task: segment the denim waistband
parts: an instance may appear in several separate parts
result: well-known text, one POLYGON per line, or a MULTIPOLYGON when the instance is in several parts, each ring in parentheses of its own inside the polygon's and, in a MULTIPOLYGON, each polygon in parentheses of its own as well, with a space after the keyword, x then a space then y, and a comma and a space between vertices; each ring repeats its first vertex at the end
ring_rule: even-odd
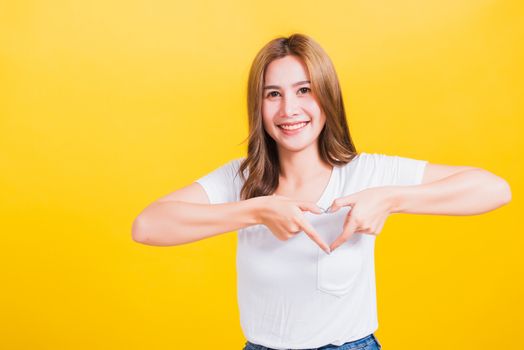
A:
MULTIPOLYGON (((342 349, 346 350, 353 349, 359 347, 364 344, 368 344, 377 343, 377 341, 373 333, 369 335, 360 339, 344 343, 345 344, 339 345, 330 344, 320 347, 316 348, 304 349, 299 350, 329 350, 342 349)), ((275 350, 275 349, 256 344, 247 341, 245 346, 243 350, 275 350)), ((292 348, 287 350, 293 350, 292 348)))

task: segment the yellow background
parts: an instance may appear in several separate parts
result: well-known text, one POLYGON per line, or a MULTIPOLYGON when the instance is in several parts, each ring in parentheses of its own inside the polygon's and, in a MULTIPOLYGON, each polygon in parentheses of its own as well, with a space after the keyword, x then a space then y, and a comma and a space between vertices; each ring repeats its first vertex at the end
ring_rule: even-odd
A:
POLYGON ((379 329, 375 334, 385 349, 465 349, 522 348, 521 332, 524 324, 522 242, 522 200, 523 170, 524 14, 520 1, 477 0, 288 2, 278 1, 1 1, 0 5, 0 142, 1 228, 0 349, 172 349, 195 348, 241 349, 245 341, 241 331, 236 301, 235 232, 177 247, 155 247, 137 244, 131 238, 131 222, 148 203, 187 184, 233 158, 245 155, 247 128, 245 95, 248 69, 258 49, 276 36, 300 32, 313 36, 333 59, 342 85, 350 129, 358 151, 386 153, 452 165, 469 165, 484 168, 508 180, 514 193, 511 204, 480 216, 397 215, 390 218, 377 240, 376 257, 379 329))

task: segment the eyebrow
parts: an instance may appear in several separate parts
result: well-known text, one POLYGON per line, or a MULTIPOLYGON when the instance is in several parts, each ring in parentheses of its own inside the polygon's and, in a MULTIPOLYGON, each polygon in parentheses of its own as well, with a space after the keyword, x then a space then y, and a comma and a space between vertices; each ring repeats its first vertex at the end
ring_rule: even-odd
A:
MULTIPOLYGON (((264 87, 264 90, 269 89, 279 89, 280 87, 276 85, 269 85, 264 87)), ((292 85, 292 86, 296 86, 308 83, 312 83, 308 80, 304 81, 300 81, 293 84, 292 85)))

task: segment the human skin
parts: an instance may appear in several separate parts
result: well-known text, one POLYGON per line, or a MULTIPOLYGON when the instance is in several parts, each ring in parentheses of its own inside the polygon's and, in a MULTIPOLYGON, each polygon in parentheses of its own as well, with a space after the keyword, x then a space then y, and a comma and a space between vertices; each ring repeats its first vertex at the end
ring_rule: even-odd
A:
POLYGON ((379 234, 388 216, 394 213, 425 214, 432 215, 477 215, 496 209, 510 202, 512 196, 509 184, 502 178, 486 170, 478 168, 471 168, 457 172, 449 176, 430 181, 432 175, 440 165, 434 165, 427 163, 423 180, 420 185, 404 186, 387 186, 370 188, 350 195, 335 199, 331 207, 331 212, 337 211, 344 206, 351 206, 341 234, 330 246, 331 252, 349 239, 354 233, 379 234))
POLYGON ((263 110, 263 126, 277 144, 281 166, 278 188, 273 195, 257 197, 232 203, 210 204, 204 189, 197 183, 193 183, 156 201, 143 210, 133 224, 133 239, 144 244, 167 246, 187 243, 257 224, 265 224, 279 240, 286 240, 303 231, 326 252, 335 249, 356 233, 379 234, 388 216, 394 213, 449 215, 474 215, 495 209, 512 201, 510 185, 503 179, 486 170, 469 166, 456 166, 427 163, 421 184, 412 186, 387 186, 370 188, 334 200, 331 208, 334 212, 343 206, 351 206, 340 236, 328 247, 304 216, 302 211, 323 212, 315 204, 326 185, 332 168, 321 160, 318 151, 318 137, 325 124, 325 117, 319 107, 318 102, 308 83, 293 84, 310 80, 306 68, 301 60, 291 55, 269 63, 264 85, 270 87, 264 91, 263 110), (302 132, 293 135, 286 135, 277 127, 281 122, 310 120, 302 132))
MULTIPOLYGON (((342 206, 351 206, 340 236, 330 244, 330 248, 327 252, 332 251, 349 239, 355 233, 378 234, 382 229, 388 216, 393 213, 431 214, 440 215, 474 215, 495 209, 511 201, 511 191, 507 181, 483 169, 466 166, 453 166, 428 163, 425 168, 422 184, 413 186, 387 186, 367 189, 354 194, 336 199, 331 206, 332 211, 336 211, 342 206)), ((291 197, 308 200, 315 203, 323 188, 331 168, 321 161, 318 150, 318 137, 325 124, 325 117, 310 86, 307 68, 299 57, 289 55, 271 62, 266 69, 262 110, 264 128, 275 141, 278 149, 281 171, 277 193, 291 193, 291 197), (310 121, 301 132, 293 135, 286 135, 277 125, 291 122, 310 121)), ((286 204, 273 202, 262 212, 267 213, 264 222, 268 227, 278 230, 281 235, 288 227, 282 226, 287 222, 295 222, 297 230, 304 226, 304 219, 299 211, 285 210, 286 204), (274 206, 280 206, 279 212, 274 210, 274 206)))

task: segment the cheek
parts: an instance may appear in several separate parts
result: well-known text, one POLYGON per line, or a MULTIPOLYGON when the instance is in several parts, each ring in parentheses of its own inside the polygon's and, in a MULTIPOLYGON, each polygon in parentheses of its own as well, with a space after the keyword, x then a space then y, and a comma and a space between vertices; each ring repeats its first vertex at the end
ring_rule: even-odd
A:
POLYGON ((321 118, 321 111, 320 107, 317 102, 313 99, 312 99, 307 102, 307 108, 310 112, 310 113, 318 118, 321 118))
POLYGON ((265 113, 263 109, 262 114, 262 121, 263 127, 270 135, 272 132, 272 118, 266 113, 265 113))
POLYGON ((275 105, 267 102, 263 102, 262 105, 262 114, 264 117, 269 119, 270 118, 274 115, 275 111, 275 105))
POLYGON ((263 104, 262 107, 261 111, 262 113, 262 118, 263 124, 266 129, 273 123, 273 118, 274 112, 270 105, 266 104, 263 104))

